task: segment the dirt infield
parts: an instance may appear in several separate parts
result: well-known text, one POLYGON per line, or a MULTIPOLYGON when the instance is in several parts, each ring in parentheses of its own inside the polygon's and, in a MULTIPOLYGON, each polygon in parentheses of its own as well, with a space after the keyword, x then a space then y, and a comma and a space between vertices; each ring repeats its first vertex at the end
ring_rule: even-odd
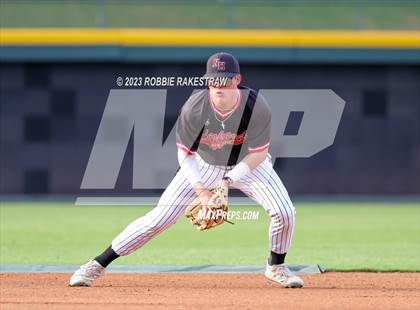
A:
POLYGON ((106 309, 207 309, 353 309, 420 309, 420 273, 328 273, 303 277, 306 283, 303 289, 285 289, 257 274, 193 274, 189 273, 141 274, 109 274, 95 282, 94 286, 89 288, 72 288, 67 286, 70 274, 40 273, 2 273, 0 277, 0 309, 69 309, 73 310, 106 309))

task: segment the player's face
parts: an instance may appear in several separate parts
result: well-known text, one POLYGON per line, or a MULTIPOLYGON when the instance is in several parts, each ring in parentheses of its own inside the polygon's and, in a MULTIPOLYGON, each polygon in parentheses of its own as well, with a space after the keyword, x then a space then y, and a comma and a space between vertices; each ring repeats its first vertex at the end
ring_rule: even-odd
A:
POLYGON ((212 100, 215 104, 224 105, 228 105, 231 103, 236 103, 238 85, 239 85, 242 77, 238 75, 234 77, 227 79, 225 85, 213 85, 209 84, 209 93, 212 100))

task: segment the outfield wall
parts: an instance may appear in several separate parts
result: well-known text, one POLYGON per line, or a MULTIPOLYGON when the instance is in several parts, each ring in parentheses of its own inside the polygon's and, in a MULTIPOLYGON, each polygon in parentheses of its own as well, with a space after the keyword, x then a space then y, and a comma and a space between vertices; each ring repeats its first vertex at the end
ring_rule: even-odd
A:
MULTIPOLYGON (((12 195, 27 194, 80 194, 80 184, 110 89, 115 88, 117 76, 202 76, 206 58, 212 53, 222 50, 234 53, 240 61, 245 84, 257 89, 331 89, 347 102, 334 145, 308 159, 276 159, 275 167, 292 194, 338 194, 397 195, 420 194, 420 153, 419 136, 420 100, 420 33, 413 31, 307 31, 252 30, 120 29, 1 29, 0 39, 0 93, 1 174, 0 193, 12 195)), ((164 122, 157 122, 150 130, 156 133, 156 138, 164 142, 173 126, 180 108, 193 89, 189 87, 172 87, 168 91, 164 122)), ((132 152, 130 143, 114 193, 138 193, 132 190, 132 152)), ((175 172, 169 170, 159 172, 163 177, 175 172)))
POLYGON ((99 62, 141 62, 194 63, 203 61, 206 56, 220 50, 228 50, 236 55, 244 63, 326 63, 407 64, 420 63, 420 31, 382 31, 364 30, 358 31, 328 30, 229 30, 215 29, 211 30, 195 29, 126 29, 122 28, 108 29, 84 28, 2 28, 0 39, 0 58, 4 61, 20 61, 99 62))

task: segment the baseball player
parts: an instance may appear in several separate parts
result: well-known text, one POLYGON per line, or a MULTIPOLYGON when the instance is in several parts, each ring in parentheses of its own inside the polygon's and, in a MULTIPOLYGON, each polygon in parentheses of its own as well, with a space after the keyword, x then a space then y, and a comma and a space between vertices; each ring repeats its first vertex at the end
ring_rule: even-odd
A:
POLYGON ((182 108, 177 125, 176 134, 180 169, 162 195, 157 206, 145 215, 135 220, 113 240, 111 245, 101 254, 80 267, 71 277, 69 286, 90 286, 94 280, 101 276, 109 264, 120 256, 128 255, 140 248, 153 238, 174 224, 193 200, 198 196, 203 206, 207 206, 212 196, 210 189, 219 186, 236 188, 264 207, 271 219, 269 230, 270 251, 266 266, 265 277, 286 287, 303 287, 304 281, 290 271, 284 263, 286 254, 291 244, 295 223, 295 209, 282 182, 272 167, 271 157, 268 152, 271 132, 271 112, 263 97, 253 90, 240 85, 241 79, 239 64, 234 56, 224 52, 212 55, 207 62, 207 71, 205 77, 209 78, 208 88, 193 93, 182 108), (223 83, 214 82, 218 77, 223 83))

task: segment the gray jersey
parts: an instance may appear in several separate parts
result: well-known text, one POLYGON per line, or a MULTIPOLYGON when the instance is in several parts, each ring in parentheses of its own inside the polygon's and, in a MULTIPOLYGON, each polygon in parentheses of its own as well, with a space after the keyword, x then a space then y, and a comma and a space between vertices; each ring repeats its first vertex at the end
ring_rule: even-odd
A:
POLYGON ((239 87, 240 95, 237 102, 231 111, 219 111, 211 101, 209 97, 209 92, 207 89, 199 91, 191 96, 184 105, 181 111, 176 130, 177 138, 177 146, 190 154, 197 152, 200 157, 206 162, 213 165, 226 166, 230 166, 235 165, 243 159, 248 153, 260 151, 269 148, 271 128, 271 112, 263 97, 254 90, 244 87, 239 87))

